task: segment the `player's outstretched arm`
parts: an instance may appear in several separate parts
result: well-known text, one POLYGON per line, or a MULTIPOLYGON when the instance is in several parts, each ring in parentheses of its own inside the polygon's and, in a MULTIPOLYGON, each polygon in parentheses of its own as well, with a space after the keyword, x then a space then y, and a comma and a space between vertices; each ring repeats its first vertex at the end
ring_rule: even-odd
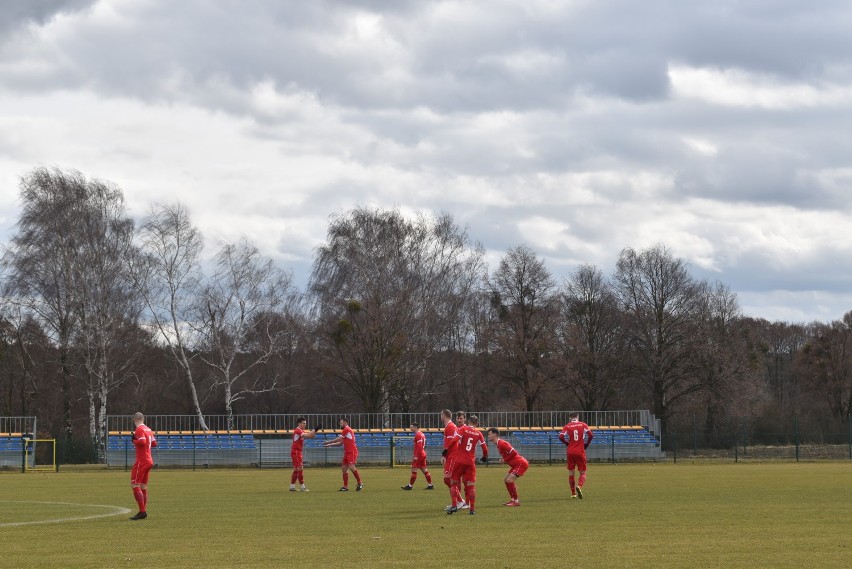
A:
POLYGON ((302 435, 303 438, 308 439, 316 437, 318 433, 321 429, 321 426, 317 426, 311 431, 304 432, 302 435))

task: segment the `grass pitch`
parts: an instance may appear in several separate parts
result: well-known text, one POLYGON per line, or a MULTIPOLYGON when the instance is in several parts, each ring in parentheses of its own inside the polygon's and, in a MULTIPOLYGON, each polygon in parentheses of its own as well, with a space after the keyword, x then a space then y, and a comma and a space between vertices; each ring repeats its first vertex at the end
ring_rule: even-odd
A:
POLYGON ((0 566, 23 569, 47 567, 89 568, 151 567, 155 568, 270 567, 406 567, 462 565, 493 568, 600 567, 612 568, 757 567, 852 568, 852 462, 836 463, 748 464, 591 464, 583 500, 569 499, 565 467, 532 466, 518 484, 522 508, 505 508, 504 466, 478 467, 477 515, 443 513, 449 495, 438 477, 435 491, 425 491, 422 474, 411 492, 399 489, 408 480, 408 469, 363 468, 364 491, 337 492, 342 480, 338 469, 308 469, 305 476, 310 493, 288 492, 290 470, 168 470, 151 472, 149 519, 133 523, 127 519, 135 509, 127 473, 101 470, 52 473, 0 473, 0 566))

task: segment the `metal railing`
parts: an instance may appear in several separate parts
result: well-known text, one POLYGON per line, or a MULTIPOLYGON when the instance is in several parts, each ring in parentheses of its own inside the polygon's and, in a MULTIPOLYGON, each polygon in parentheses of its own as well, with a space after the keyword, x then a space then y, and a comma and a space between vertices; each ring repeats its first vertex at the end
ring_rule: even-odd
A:
POLYGON ((35 451, 35 444, 33 440, 37 435, 37 421, 35 416, 0 416, 0 436, 5 439, 0 447, 0 468, 12 467, 25 469, 32 457, 27 458, 26 449, 35 451), (10 439, 14 436, 14 441, 10 439))
MULTIPOLYGON (((205 415, 204 419, 209 431, 220 432, 230 431, 259 433, 268 432, 285 432, 294 429, 299 416, 305 416, 309 428, 320 425, 326 430, 338 430, 340 417, 346 417, 354 430, 381 429, 406 430, 413 422, 425 429, 443 429, 439 410, 428 413, 414 413, 295 414, 261 414, 237 415, 233 417, 233 428, 229 428, 229 419, 227 415, 205 415)), ((477 414, 481 428, 494 427, 505 429, 539 428, 559 429, 567 423, 569 411, 504 412, 465 410, 468 415, 477 414)), ((594 411, 580 412, 580 418, 591 427, 610 426, 641 426, 660 437, 660 422, 647 410, 626 411, 594 411)), ((197 415, 151 415, 146 417, 146 425, 156 432, 194 433, 202 431, 197 415)), ((108 416, 107 427, 108 432, 131 432, 134 428, 131 416, 108 416)))
POLYGON ((37 423, 36 417, 32 416, 0 416, 0 436, 28 434, 35 436, 37 423))

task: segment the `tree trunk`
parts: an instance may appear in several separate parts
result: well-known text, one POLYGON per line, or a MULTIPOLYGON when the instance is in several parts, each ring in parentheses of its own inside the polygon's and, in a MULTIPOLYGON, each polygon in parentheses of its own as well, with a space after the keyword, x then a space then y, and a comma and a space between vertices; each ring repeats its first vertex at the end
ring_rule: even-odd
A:
POLYGON ((67 461, 75 452, 73 438, 71 406, 72 395, 71 384, 71 376, 70 367, 68 361, 68 354, 67 345, 60 346, 60 362, 62 381, 62 408, 63 412, 62 419, 62 450, 61 454, 63 461, 67 461))
POLYGON ((186 357, 185 353, 181 347, 180 352, 181 364, 184 370, 186 380, 190 391, 191 399, 200 427, 204 431, 208 431, 209 429, 204 418, 199 402, 197 392, 192 375, 190 364, 186 357))
POLYGON ((227 424, 229 430, 234 430, 235 427, 234 422, 234 416, 232 404, 232 398, 233 398, 231 382, 227 378, 224 382, 225 397, 224 398, 225 402, 225 406, 227 417, 227 424))

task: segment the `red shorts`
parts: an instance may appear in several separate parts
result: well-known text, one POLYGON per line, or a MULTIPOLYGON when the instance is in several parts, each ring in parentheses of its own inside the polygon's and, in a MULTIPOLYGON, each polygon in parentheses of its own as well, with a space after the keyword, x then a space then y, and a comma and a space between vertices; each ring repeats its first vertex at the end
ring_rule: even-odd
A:
POLYGON ((303 453, 291 453, 291 459, 294 469, 299 469, 303 468, 303 453))
POLYGON ((342 466, 352 465, 352 466, 356 465, 357 461, 358 452, 356 451, 354 452, 346 452, 343 457, 342 466))
POLYGON ((427 458, 425 455, 422 457, 414 457, 411 464, 412 469, 427 469, 427 458))
POLYGON ((458 462, 455 462, 452 473, 451 478, 454 481, 459 481, 464 479, 465 483, 475 483, 476 479, 476 468, 475 464, 458 462))
POLYGON ((142 484, 147 485, 149 478, 149 473, 153 466, 153 462, 142 462, 136 461, 133 466, 131 473, 131 484, 142 484))
POLYGON ((526 459, 521 458, 510 465, 509 474, 516 475, 514 476, 521 477, 528 470, 529 464, 526 459))
POLYGON ((587 470, 586 458, 585 454, 567 454, 567 469, 572 470, 576 467, 579 471, 583 472, 587 470))

